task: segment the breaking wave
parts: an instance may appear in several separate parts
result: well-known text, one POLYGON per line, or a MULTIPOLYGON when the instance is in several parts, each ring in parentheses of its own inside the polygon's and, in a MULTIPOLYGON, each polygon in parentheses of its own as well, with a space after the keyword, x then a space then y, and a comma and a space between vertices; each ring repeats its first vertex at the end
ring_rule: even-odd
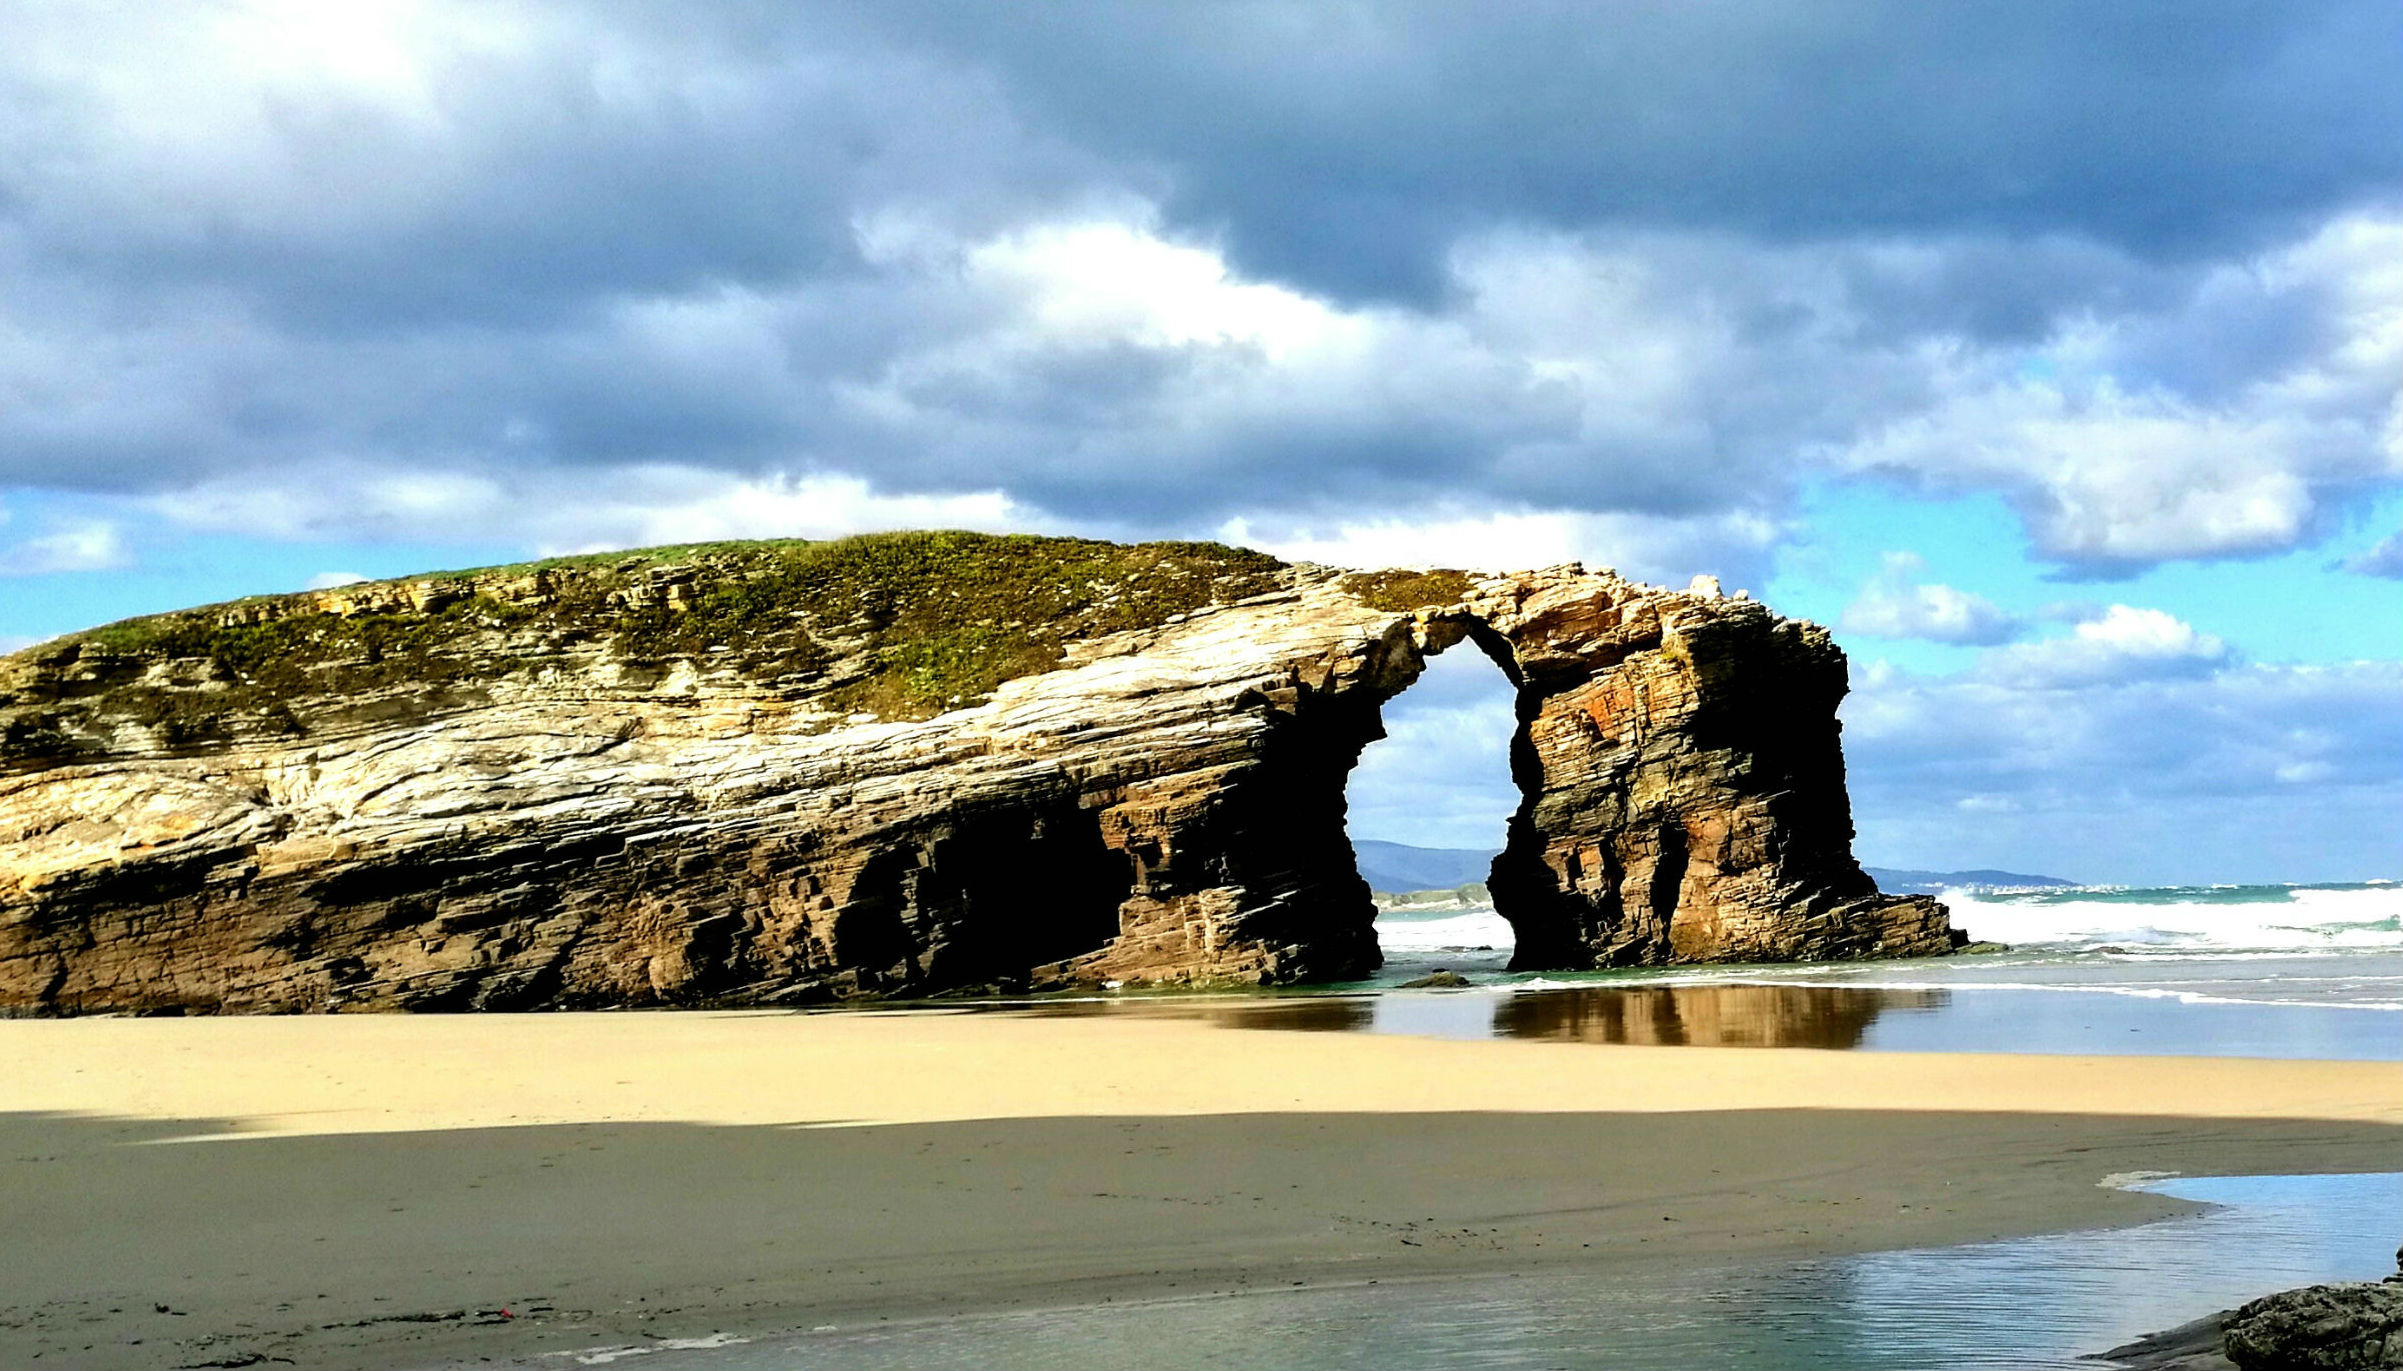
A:
POLYGON ((2084 951, 2107 949, 2133 957, 2169 953, 2314 953, 2403 951, 2403 887, 2384 882, 2352 884, 2063 889, 2022 892, 1952 890, 1940 896, 1951 908, 1953 923, 1976 937, 2020 947, 2084 951))
POLYGON ((1422 913, 1384 912, 1375 923, 1380 946, 1388 957, 1416 959, 1448 953, 1510 951, 1516 935, 1508 922, 1490 908, 1422 913))

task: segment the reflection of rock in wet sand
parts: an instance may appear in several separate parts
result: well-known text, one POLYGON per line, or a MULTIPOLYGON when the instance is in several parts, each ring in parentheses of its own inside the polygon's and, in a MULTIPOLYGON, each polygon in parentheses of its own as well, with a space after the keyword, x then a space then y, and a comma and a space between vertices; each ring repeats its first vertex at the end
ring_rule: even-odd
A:
POLYGON ((1369 1030, 1373 1021, 1373 1007, 1366 998, 1348 997, 1301 997, 1249 1003, 1234 1003, 1210 1007, 1198 1015, 1227 1027, 1248 1027, 1311 1031, 1369 1030))
POLYGON ((1313 1031, 1368 1030, 1373 1023, 1373 1008, 1367 999, 1355 996, 1301 996, 1252 999, 1229 997, 1054 1001, 1033 1006, 1028 1012, 1047 1017, 1082 1017, 1118 1013, 1150 1017, 1199 1020, 1225 1027, 1313 1031))
POLYGON ((1770 985, 1681 985, 1560 990, 1512 995, 1498 1007, 1494 1027, 1500 1036, 1613 1044, 1857 1048, 1868 1026, 1886 1009, 1937 1009, 1948 1003, 1950 991, 1770 985))

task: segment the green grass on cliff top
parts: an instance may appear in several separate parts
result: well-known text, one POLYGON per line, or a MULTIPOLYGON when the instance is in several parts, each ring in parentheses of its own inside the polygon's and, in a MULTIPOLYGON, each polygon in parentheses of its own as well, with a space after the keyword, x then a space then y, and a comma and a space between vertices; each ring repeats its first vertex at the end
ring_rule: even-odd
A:
POLYGON ((832 540, 707 543, 560 558, 244 601, 129 620, 44 644, 26 655, 62 667, 44 688, 0 696, 0 760, 85 752, 117 722, 141 724, 169 746, 197 745, 245 734, 309 732, 309 715, 348 698, 410 696, 427 708, 573 650, 602 647, 622 662, 732 671, 780 690, 818 695, 835 708, 917 718, 982 699, 1003 681, 1057 666, 1069 641, 1164 623, 1169 617, 1263 593, 1281 586, 1286 565, 1265 554, 1208 543, 1167 542, 1125 545, 1079 539, 913 531, 832 540), (342 614, 323 607, 383 586, 434 591, 425 607, 342 614))

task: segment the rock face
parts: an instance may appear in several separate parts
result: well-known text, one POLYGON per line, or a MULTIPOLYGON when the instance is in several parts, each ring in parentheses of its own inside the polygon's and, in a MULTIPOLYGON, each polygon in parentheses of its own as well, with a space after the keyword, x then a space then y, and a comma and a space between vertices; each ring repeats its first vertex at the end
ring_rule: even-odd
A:
POLYGON ((845 996, 1132 981, 1281 983, 1356 976, 1378 965, 1372 906, 1344 832, 1343 786, 1387 699, 1416 679, 1427 655, 1467 644, 1496 660, 1519 690, 1512 768, 1525 797, 1490 882, 1525 968, 1942 954, 1952 942, 1943 908, 1924 897, 1884 898, 1855 864, 1835 713, 1846 662, 1824 631, 1706 588, 1676 593, 1571 566, 1511 575, 1349 574, 1213 549, 916 534, 917 543, 791 546, 436 578, 241 604, 46 644, 0 662, 0 1007, 22 1012, 517 1008, 675 1003, 790 1003, 845 996), (874 567, 959 567, 955 585, 916 580, 896 599, 874 567), (978 600, 1033 560, 1078 570, 978 600), (927 620, 926 603, 982 605, 927 620))
POLYGON ((2225 1317, 2225 1348, 2228 1358, 2243 1371, 2377 1371, 2381 1368, 2403 1368, 2403 1274, 2381 1282, 2342 1283, 2306 1287, 2254 1300, 2225 1317))

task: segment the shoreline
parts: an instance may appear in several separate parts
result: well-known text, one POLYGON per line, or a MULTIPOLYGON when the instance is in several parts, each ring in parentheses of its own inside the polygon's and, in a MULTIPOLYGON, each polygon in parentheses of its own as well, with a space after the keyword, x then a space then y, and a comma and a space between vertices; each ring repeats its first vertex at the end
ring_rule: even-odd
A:
POLYGON ((2096 1184, 2109 1173, 2392 1170, 2403 1164, 2403 1065, 2177 1058, 2071 1058, 1624 1047, 1236 1031, 1177 1021, 751 1013, 0 1022, 12 1068, 0 1091, 17 1240, 1 1260, 0 1360, 150 1368, 260 1354, 308 1366, 416 1366, 682 1338, 1222 1291, 1535 1271, 1660 1272, 2139 1222, 2193 1206, 2096 1184))

